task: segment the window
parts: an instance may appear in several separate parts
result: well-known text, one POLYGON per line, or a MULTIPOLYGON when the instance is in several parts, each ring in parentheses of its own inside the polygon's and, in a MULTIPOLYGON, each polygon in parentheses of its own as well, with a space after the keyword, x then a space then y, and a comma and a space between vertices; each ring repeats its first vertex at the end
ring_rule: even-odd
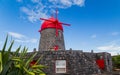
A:
POLYGON ((55 67, 56 73, 66 73, 66 60, 56 60, 55 66, 56 68, 55 67))

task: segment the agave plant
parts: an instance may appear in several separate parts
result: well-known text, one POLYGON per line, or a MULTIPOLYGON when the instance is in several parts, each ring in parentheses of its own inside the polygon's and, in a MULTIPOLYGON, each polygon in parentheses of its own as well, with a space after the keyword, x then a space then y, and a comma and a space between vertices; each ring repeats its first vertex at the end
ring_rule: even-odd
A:
POLYGON ((6 73, 8 73, 10 69, 11 64, 12 66, 12 61, 9 59, 11 59, 10 54, 11 56, 11 49, 13 45, 14 41, 12 41, 7 51, 5 51, 6 49, 7 42, 8 40, 8 36, 7 36, 3 47, 1 52, 0 53, 0 71, 1 75, 6 75, 6 73))
POLYGON ((26 57, 26 52, 27 52, 25 48, 24 49, 22 53, 19 53, 21 54, 12 58, 12 59, 14 62, 15 67, 19 69, 19 71, 20 75, 24 75, 22 74, 26 75, 24 74, 31 75, 45 75, 45 73, 41 70, 44 68, 46 68, 46 66, 42 65, 38 65, 38 61, 39 62, 41 58, 38 59, 35 63, 30 66, 31 63, 30 63, 33 59, 37 53, 33 54, 29 59, 26 57))
POLYGON ((21 48, 21 46, 19 46, 15 52, 10 51, 12 50, 12 47, 14 43, 14 41, 12 41, 8 49, 6 49, 6 47, 8 40, 8 36, 7 36, 3 47, 1 52, 0 53, 0 75, 45 75, 45 73, 41 70, 44 68, 46 68, 46 66, 38 64, 38 63, 42 57, 42 55, 31 67, 30 64, 31 62, 36 55, 38 53, 34 53, 29 59, 27 56, 27 52, 28 48, 24 47, 22 51, 21 48))

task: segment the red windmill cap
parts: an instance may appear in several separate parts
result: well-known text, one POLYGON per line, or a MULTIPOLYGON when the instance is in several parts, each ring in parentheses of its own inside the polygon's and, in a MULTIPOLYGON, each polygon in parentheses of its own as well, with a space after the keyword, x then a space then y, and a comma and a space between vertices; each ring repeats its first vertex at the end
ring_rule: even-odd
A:
POLYGON ((42 23, 41 28, 39 31, 39 32, 45 29, 50 28, 54 28, 57 29, 55 28, 62 30, 63 32, 63 29, 62 24, 58 23, 56 28, 56 24, 54 22, 57 20, 53 17, 50 18, 46 20, 42 23))

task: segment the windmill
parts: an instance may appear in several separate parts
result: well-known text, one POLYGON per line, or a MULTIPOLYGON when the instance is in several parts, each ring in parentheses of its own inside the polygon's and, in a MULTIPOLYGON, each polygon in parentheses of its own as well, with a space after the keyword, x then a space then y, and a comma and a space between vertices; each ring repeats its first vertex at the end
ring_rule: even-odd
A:
POLYGON ((54 24, 55 24, 56 28, 56 38, 58 35, 58 27, 57 27, 59 24, 67 26, 70 26, 70 24, 62 23, 64 22, 59 22, 58 17, 58 10, 56 8, 56 16, 55 21, 51 21, 51 20, 43 18, 40 18, 40 20, 43 20, 48 21, 54 24))
POLYGON ((46 42, 50 44, 48 45, 54 44, 54 46, 52 48, 55 50, 57 50, 61 48, 61 49, 65 49, 63 36, 60 38, 63 40, 58 41, 57 38, 59 38, 60 34, 59 35, 59 31, 61 31, 61 35, 63 35, 62 31, 63 33, 63 26, 62 28, 63 25, 68 26, 70 26, 70 24, 67 24, 59 21, 58 18, 58 11, 57 9, 55 15, 57 16, 55 17, 56 18, 52 17, 48 19, 42 18, 39 19, 44 21, 42 25, 41 24, 41 29, 38 31, 41 32, 41 36, 42 36, 40 40, 39 49, 40 50, 45 49, 47 49, 43 46, 47 44, 43 44, 46 42), (48 38, 44 36, 46 35, 44 34, 48 34, 53 36, 49 36, 48 37, 48 38), (52 33, 55 33, 55 38, 53 37, 54 35, 50 34, 52 33), (55 31, 55 32, 54 31, 50 32, 52 31, 48 29, 56 30, 55 31), (55 41, 53 43, 49 42, 51 41, 55 41), (57 42, 57 44, 54 43, 57 42), (43 37, 45 38, 42 38, 43 37), (49 39, 51 40, 48 40, 49 39), (53 39, 55 40, 52 40, 53 39), (44 42, 41 42, 42 41, 44 42))

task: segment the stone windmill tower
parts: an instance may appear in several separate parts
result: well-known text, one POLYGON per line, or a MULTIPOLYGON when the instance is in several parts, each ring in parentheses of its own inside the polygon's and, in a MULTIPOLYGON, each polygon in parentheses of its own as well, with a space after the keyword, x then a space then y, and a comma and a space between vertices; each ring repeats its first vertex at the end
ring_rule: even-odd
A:
POLYGON ((41 35, 39 45, 39 51, 43 51, 58 50, 65 50, 64 38, 63 33, 63 26, 61 25, 65 25, 70 26, 70 24, 66 24, 59 21, 57 17, 57 9, 56 12, 56 18, 52 17, 48 19, 40 18, 40 19, 45 21, 43 22, 39 31, 41 35))

